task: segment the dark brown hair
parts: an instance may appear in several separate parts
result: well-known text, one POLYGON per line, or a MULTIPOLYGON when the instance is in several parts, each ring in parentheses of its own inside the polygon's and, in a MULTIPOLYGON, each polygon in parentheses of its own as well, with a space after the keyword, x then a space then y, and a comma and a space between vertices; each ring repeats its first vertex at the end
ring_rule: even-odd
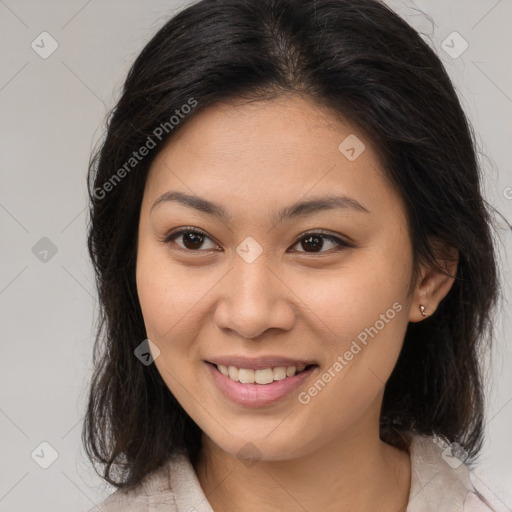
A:
POLYGON ((434 264, 432 240, 458 249, 460 257, 454 285, 433 316, 421 322, 409 324, 399 360, 385 388, 381 419, 381 437, 393 445, 403 446, 401 439, 409 432, 440 436, 452 442, 456 441, 474 458, 481 448, 483 425, 483 393, 479 359, 484 342, 492 339, 491 315, 498 295, 498 273, 491 230, 492 220, 482 195, 474 135, 440 59, 416 31, 384 4, 374 0, 201 0, 178 13, 163 26, 140 53, 129 72, 121 96, 109 118, 105 138, 89 164, 90 221, 87 243, 95 271, 101 309, 94 353, 94 370, 83 432, 83 442, 90 460, 103 465, 102 477, 117 487, 132 487, 173 454, 184 449, 194 462, 200 447, 201 431, 166 387, 154 364, 142 365, 133 352, 147 337, 136 290, 137 227, 147 172, 156 154, 188 120, 213 104, 234 99, 269 100, 283 94, 302 94, 359 127, 378 151, 388 177, 406 203, 416 269, 419 261, 434 264), (155 146, 142 159, 130 160, 151 139, 155 146))

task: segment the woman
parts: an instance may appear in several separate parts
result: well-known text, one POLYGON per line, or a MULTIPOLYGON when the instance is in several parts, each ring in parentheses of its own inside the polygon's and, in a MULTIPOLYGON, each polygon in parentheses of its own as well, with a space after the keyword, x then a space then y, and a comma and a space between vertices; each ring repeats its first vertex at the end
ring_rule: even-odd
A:
POLYGON ((357 510, 408 511, 491 510, 488 500, 474 489, 468 472, 481 447, 483 431, 483 392, 477 356, 483 342, 492 336, 491 316, 497 296, 497 270, 489 217, 483 200, 471 129, 440 60, 416 32, 385 5, 375 0, 203 0, 186 8, 166 23, 141 52, 129 73, 121 97, 109 121, 106 137, 90 168, 91 221, 88 241, 102 306, 93 377, 83 439, 90 460, 104 464, 103 478, 120 489, 100 505, 102 511, 357 510))

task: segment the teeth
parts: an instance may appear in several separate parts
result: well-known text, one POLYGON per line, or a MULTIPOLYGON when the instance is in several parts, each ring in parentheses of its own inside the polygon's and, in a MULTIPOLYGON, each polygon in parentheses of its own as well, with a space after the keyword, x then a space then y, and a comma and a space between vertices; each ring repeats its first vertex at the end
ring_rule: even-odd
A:
POLYGON ((254 383, 255 376, 254 374, 254 370, 250 369, 239 369, 238 372, 238 380, 242 383, 254 383))
POLYGON ((238 379, 238 374, 239 372, 238 368, 231 366, 229 366, 228 371, 228 376, 233 380, 237 381, 238 379))
POLYGON ((286 368, 282 367, 277 367, 273 369, 273 379, 276 380, 282 380, 286 378, 287 377, 286 372, 286 368))
POLYGON ((226 376, 229 376, 229 371, 227 366, 221 365, 217 365, 217 369, 226 376))
POLYGON ((283 367, 268 368, 256 370, 239 368, 232 366, 227 366, 218 364, 217 368, 223 375, 227 376, 232 380, 243 383, 250 384, 254 383, 261 384, 268 384, 274 381, 281 380, 295 375, 305 369, 306 365, 283 367))
POLYGON ((254 371, 254 382, 258 384, 267 384, 273 382, 274 378, 273 375, 273 371, 270 367, 266 369, 259 369, 254 371))

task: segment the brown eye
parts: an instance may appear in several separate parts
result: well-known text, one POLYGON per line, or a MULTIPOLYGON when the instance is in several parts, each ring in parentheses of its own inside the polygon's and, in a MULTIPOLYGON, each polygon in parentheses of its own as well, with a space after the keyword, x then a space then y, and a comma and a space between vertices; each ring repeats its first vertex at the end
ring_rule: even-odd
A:
MULTIPOLYGON (((210 238, 203 232, 195 228, 184 228, 179 230, 172 233, 165 238, 164 242, 169 243, 173 242, 177 239, 181 239, 182 245, 178 244, 179 247, 184 250, 188 250, 197 252, 203 245, 205 240, 210 238)), ((214 244, 213 250, 218 247, 214 244)))
MULTIPOLYGON (((300 244, 304 251, 296 251, 299 252, 315 253, 322 252, 328 252, 324 250, 325 240, 333 244, 338 250, 342 247, 348 248, 353 246, 337 237, 319 232, 315 232, 302 235, 298 238, 295 245, 300 244)), ((331 249, 333 247, 327 247, 327 249, 331 249)))

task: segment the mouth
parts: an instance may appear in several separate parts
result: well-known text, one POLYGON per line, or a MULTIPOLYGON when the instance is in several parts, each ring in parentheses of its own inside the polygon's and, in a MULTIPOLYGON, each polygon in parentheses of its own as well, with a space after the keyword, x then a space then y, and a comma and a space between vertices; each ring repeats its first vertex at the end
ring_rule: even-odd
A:
POLYGON ((219 365, 206 361, 204 361, 215 388, 232 403, 245 408, 258 408, 271 406, 291 397, 303 386, 307 385, 306 381, 314 376, 319 370, 319 366, 315 364, 291 367, 274 367, 254 369, 248 369, 219 365), (274 381, 274 371, 276 377, 274 381))
POLYGON ((313 363, 309 364, 303 364, 283 366, 269 366, 265 368, 254 369, 250 368, 240 368, 236 366, 217 364, 207 361, 207 363, 213 367, 217 371, 234 382, 238 382, 244 384, 251 384, 266 385, 278 381, 289 379, 301 374, 319 366, 313 363))

